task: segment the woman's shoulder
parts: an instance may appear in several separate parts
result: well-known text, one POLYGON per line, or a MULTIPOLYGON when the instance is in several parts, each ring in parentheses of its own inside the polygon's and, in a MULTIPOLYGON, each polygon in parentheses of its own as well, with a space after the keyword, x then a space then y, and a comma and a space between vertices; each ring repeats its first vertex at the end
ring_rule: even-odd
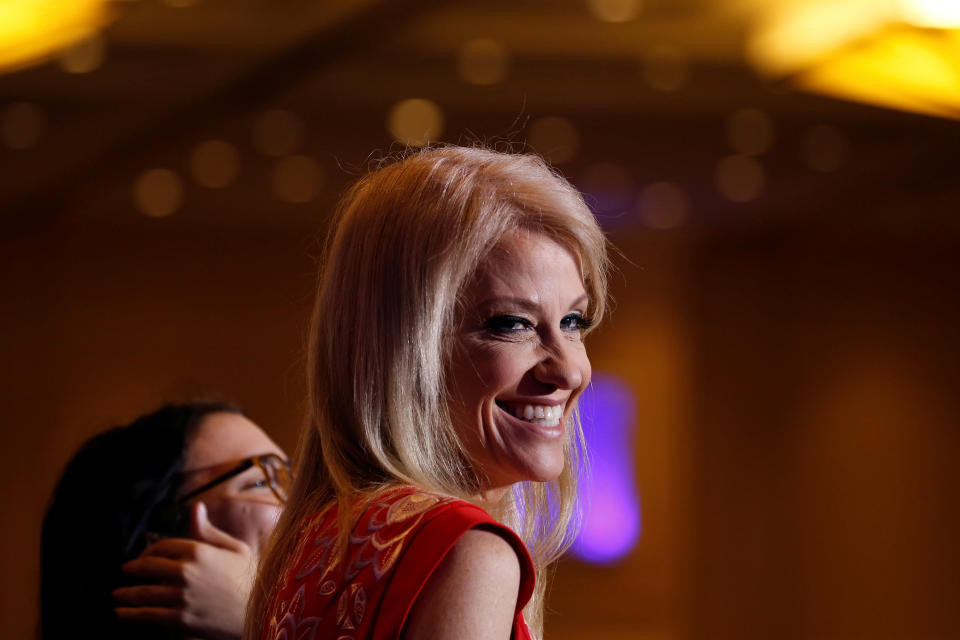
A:
MULTIPOLYGON (((394 486, 371 493, 352 503, 350 518, 341 518, 335 504, 302 519, 302 535, 282 589, 282 602, 299 603, 294 593, 302 590, 307 601, 302 609, 316 616, 331 607, 339 620, 345 610, 354 612, 343 623, 370 629, 375 626, 374 639, 395 638, 404 625, 419 594, 429 592, 440 598, 458 580, 470 580, 470 589, 484 589, 484 595, 506 595, 509 608, 519 612, 533 592, 534 576, 533 564, 519 536, 480 507, 455 497, 408 486, 394 486), (378 611, 375 621, 362 613, 368 609, 378 611), (342 525, 351 527, 345 538, 338 534, 342 525), (500 584, 501 590, 490 587, 500 584)), ((284 617, 278 609, 278 622, 284 617)))
POLYGON ((518 612, 532 596, 535 580, 534 566, 528 551, 519 536, 510 528, 494 519, 487 511, 469 502, 448 496, 415 490, 393 503, 399 511, 405 510, 405 500, 431 502, 433 506, 427 509, 415 535, 409 536, 408 550, 395 575, 391 589, 420 594, 428 582, 440 586, 440 594, 458 580, 464 579, 475 580, 473 587, 482 589, 491 584, 514 585, 504 590, 513 594, 508 598, 518 612))
POLYGON ((420 594, 410 608, 402 627, 409 638, 455 637, 460 638, 508 638, 519 613, 529 594, 521 594, 522 574, 517 555, 509 543, 493 531, 481 529, 472 529, 465 532, 445 555, 423 585, 420 594))

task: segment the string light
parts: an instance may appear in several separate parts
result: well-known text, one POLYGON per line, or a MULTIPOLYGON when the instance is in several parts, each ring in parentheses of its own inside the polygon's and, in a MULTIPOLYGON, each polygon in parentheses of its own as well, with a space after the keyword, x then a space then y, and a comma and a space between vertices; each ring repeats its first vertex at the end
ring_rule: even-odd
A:
POLYGON ((412 146, 421 146, 438 139, 443 130, 444 124, 443 112, 437 104, 427 99, 412 98, 398 102, 390 109, 387 120, 387 128, 396 140, 412 146))
POLYGON ((765 181, 765 175, 762 165, 752 157, 743 155, 732 155, 725 158, 718 164, 715 174, 715 183, 722 194, 728 199, 734 202, 745 202, 756 199, 764 189, 765 181))
POLYGON ((632 20, 638 16, 642 7, 642 2, 639 0, 587 0, 587 7, 591 14, 597 19, 605 22, 618 23, 626 22, 632 20))
POLYGON ((92 72, 101 66, 106 56, 106 46, 104 38, 98 34, 76 43, 66 48, 59 57, 59 65, 64 72, 75 74, 80 74, 92 72))
POLYGON ((191 175, 196 182, 202 186, 214 189, 225 187, 234 181, 239 171, 240 161, 238 152, 234 146, 222 140, 208 140, 198 145, 191 154, 188 162, 191 175))
POLYGON ((176 173, 168 169, 158 168, 143 172, 135 181, 133 195, 136 205, 143 214, 152 217, 165 217, 170 215, 181 207, 183 200, 183 188, 182 181, 176 173))

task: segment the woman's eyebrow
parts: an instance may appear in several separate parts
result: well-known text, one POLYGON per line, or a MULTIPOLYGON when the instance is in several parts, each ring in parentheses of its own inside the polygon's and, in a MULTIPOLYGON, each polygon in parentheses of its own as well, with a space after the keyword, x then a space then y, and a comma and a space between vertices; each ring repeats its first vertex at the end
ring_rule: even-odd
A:
MULTIPOLYGON (((530 312, 536 311, 540 309, 541 305, 537 302, 529 298, 512 296, 497 296, 486 299, 477 306, 482 309, 488 309, 492 307, 502 306, 510 306, 530 312)), ((572 309, 580 306, 585 306, 589 300, 588 294, 583 293, 571 302, 568 308, 572 309)))
POLYGON ((589 301, 589 296, 586 292, 576 298, 569 306, 569 308, 584 307, 588 305, 589 301))
POLYGON ((505 296, 496 296, 487 299, 481 302, 478 307, 484 309, 488 309, 492 307, 505 306, 509 306, 528 311, 535 311, 540 308, 540 304, 533 300, 525 297, 505 296))

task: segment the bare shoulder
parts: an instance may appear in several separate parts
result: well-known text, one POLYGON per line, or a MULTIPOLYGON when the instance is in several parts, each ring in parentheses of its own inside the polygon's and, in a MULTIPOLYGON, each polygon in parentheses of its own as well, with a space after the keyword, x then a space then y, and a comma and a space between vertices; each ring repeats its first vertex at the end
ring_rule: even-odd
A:
POLYGON ((417 640, 424 638, 444 638, 470 640, 509 639, 518 595, 520 579, 520 565, 515 549, 502 537, 493 531, 477 528, 465 532, 431 576, 414 604, 404 629, 404 639, 417 640))
MULTIPOLYGON (((445 563, 464 571, 474 571, 487 575, 491 580, 495 579, 500 585, 505 580, 511 580, 519 589, 520 566, 516 551, 500 534, 482 527, 467 530, 444 560, 445 563)), ((484 579, 478 575, 472 579, 484 579)))

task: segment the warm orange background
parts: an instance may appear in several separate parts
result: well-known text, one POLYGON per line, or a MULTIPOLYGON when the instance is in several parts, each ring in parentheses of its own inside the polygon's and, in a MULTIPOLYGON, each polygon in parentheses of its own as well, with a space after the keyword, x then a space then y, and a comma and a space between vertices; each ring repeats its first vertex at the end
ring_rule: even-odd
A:
MULTIPOLYGON (((644 530, 637 548, 616 567, 592 567, 571 558, 562 562, 549 595, 548 639, 951 638, 960 636, 959 393, 960 124, 796 94, 760 80, 721 49, 737 32, 693 31, 712 43, 695 56, 688 87, 670 95, 644 88, 632 60, 603 48, 603 33, 581 42, 564 28, 575 3, 532 3, 510 30, 511 5, 451 7, 435 2, 421 6, 417 20, 395 26, 374 20, 306 60, 280 59, 284 87, 249 82, 220 94, 215 61, 253 68, 217 39, 209 50, 165 50, 177 29, 163 22, 152 41, 143 23, 116 23, 106 64, 89 76, 64 76, 49 65, 0 77, 0 107, 27 98, 44 107, 48 124, 41 142, 27 150, 0 149, 0 312, 2 481, 0 611, 4 638, 30 638, 35 624, 40 521, 60 469, 83 439, 161 404, 211 393, 238 403, 288 450, 294 447, 304 393, 302 350, 321 234, 334 199, 373 150, 390 148, 384 113, 398 99, 428 95, 446 110, 445 141, 506 136, 522 142, 526 116, 563 115, 578 125, 580 153, 560 169, 583 188, 597 163, 617 164, 631 179, 609 236, 618 250, 614 313, 589 342, 595 370, 618 375, 633 388, 638 409, 633 448, 644 530), (183 173, 189 149, 208 137, 227 139, 241 150, 241 174, 232 186, 215 192, 187 182, 183 207, 168 218, 146 218, 131 203, 131 184, 140 171, 162 165, 183 173), (321 196, 302 206, 278 202, 269 191, 270 160, 250 145, 250 124, 263 108, 288 107, 307 123, 299 151, 316 157, 325 174, 321 196), (744 105, 763 109, 776 125, 776 142, 762 157, 768 182, 759 198, 742 204, 725 201, 712 182, 716 164, 726 153, 724 118, 744 105), (498 87, 473 87, 456 78, 439 25, 520 44, 508 79, 498 87), (644 184, 672 180, 689 194, 689 217, 675 229, 655 230, 642 225, 632 204, 644 184), (817 174, 797 159, 804 131, 824 122, 843 132, 850 148, 838 171, 817 174), (547 32, 533 34, 539 16, 547 32)), ((649 22, 616 47, 667 37, 697 11, 650 2, 649 22)), ((196 27, 216 30, 216 0, 211 0, 196 27)))

